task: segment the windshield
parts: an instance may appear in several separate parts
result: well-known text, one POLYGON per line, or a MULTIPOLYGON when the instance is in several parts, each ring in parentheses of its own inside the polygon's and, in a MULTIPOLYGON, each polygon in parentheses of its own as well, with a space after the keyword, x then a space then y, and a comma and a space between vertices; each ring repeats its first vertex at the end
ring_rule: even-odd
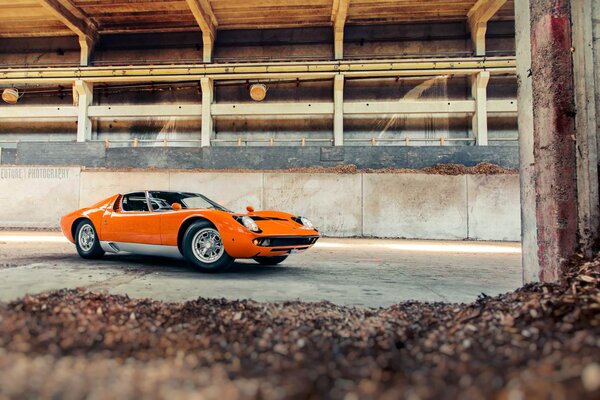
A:
POLYGON ((196 193, 174 192, 167 192, 151 191, 149 193, 149 197, 153 212, 154 211, 164 211, 174 209, 170 206, 174 203, 179 203, 185 209, 214 209, 229 212, 229 210, 204 196, 196 193))

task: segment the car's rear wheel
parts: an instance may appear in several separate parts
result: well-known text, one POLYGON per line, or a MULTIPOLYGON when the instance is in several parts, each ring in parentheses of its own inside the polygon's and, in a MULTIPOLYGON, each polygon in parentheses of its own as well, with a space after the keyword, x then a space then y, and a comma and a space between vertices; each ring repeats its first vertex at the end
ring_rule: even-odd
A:
POLYGON ((289 256, 285 255, 287 256, 283 256, 263 257, 265 256, 259 257, 261 256, 252 258, 259 263, 263 265, 275 265, 280 263, 284 261, 289 256))
POLYGON ((104 252, 101 247, 96 231, 90 220, 82 220, 77 226, 75 233, 75 242, 77 251, 80 256, 85 259, 97 259, 103 256, 104 252))
POLYGON ((220 234, 217 229, 207 221, 199 221, 192 224, 187 230, 183 238, 183 252, 186 259, 202 272, 221 272, 227 269, 233 263, 234 259, 226 253, 220 234))

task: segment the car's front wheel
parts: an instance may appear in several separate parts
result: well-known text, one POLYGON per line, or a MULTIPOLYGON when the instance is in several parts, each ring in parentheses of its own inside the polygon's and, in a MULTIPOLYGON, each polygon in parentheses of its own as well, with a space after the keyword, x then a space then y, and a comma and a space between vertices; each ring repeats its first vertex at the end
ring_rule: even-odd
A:
POLYGON ((275 256, 271 257, 259 256, 258 257, 254 257, 254 260, 263 265, 275 265, 280 263, 284 261, 289 256, 275 256))
POLYGON ((77 226, 75 233, 75 242, 77 251, 80 256, 85 259, 97 259, 103 256, 105 252, 103 250, 101 246, 95 229, 90 220, 82 220, 77 226))
POLYGON ((220 272, 225 270, 233 263, 234 259, 226 253, 220 234, 216 228, 206 221, 199 221, 192 224, 187 230, 183 238, 183 251, 185 258, 189 261, 202 272, 220 272))

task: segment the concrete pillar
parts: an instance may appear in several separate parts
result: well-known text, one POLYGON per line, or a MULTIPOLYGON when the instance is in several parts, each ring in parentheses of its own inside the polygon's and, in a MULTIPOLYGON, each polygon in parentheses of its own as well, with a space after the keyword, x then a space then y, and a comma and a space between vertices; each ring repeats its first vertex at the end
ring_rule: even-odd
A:
POLYGON ((518 115, 520 171, 521 221, 523 283, 538 282, 540 268, 537 247, 537 206, 535 190, 534 148, 533 133, 533 113, 531 67, 531 35, 529 0, 515 0, 516 53, 517 61, 518 99, 517 105, 518 115))
POLYGON ((334 79, 334 113, 333 124, 334 130, 334 146, 343 146, 344 142, 344 130, 343 126, 344 122, 344 100, 343 96, 344 82, 344 75, 336 75, 334 79))
POLYGON ((211 140, 213 137, 213 120, 211 108, 214 97, 214 81, 210 78, 205 77, 201 79, 202 103, 202 114, 201 143, 201 147, 209 147, 211 144, 211 140))
POLYGON ((475 112, 472 119, 472 129, 477 145, 481 145, 488 146, 487 103, 487 87, 490 77, 489 71, 482 71, 472 76, 472 96, 475 101, 475 112))
POLYGON ((598 89, 595 73, 595 66, 598 61, 594 57, 593 13, 592 0, 573 0, 571 4, 572 25, 573 69, 573 79, 574 83, 576 112, 575 122, 576 126, 578 209, 578 227, 581 250, 587 257, 592 257, 596 249, 600 221, 598 177, 598 128, 596 104, 596 93, 598 89))
POLYGON ((92 131, 92 122, 88 114, 88 107, 93 103, 93 85, 94 84, 80 80, 76 80, 73 89, 74 102, 78 108, 77 135, 77 142, 84 142, 91 139, 92 131))
MULTIPOLYGON (((528 212, 535 212, 536 226, 532 226, 525 220, 524 232, 536 228, 537 236, 535 246, 530 243, 524 246, 526 261, 532 252, 536 252, 538 261, 538 278, 546 283, 558 280, 560 267, 573 256, 577 248, 577 179, 575 143, 575 111, 573 81, 573 69, 571 57, 570 3, 554 0, 540 0, 518 1, 516 6, 519 53, 523 53, 524 35, 530 28, 531 58, 530 73, 523 75, 526 59, 517 60, 520 65, 518 102, 520 114, 527 111, 529 101, 532 106, 532 132, 527 132, 528 126, 519 126, 520 136, 533 135, 533 170, 526 173, 532 172, 534 193, 525 194, 522 206, 528 212), (527 8, 530 14, 528 20, 522 17, 527 8), (530 87, 522 79, 530 80, 530 87)), ((527 171, 529 158, 521 158, 521 172, 527 171)), ((524 265, 524 271, 530 271, 533 265, 524 265)), ((525 157, 530 149, 524 149, 525 157)))

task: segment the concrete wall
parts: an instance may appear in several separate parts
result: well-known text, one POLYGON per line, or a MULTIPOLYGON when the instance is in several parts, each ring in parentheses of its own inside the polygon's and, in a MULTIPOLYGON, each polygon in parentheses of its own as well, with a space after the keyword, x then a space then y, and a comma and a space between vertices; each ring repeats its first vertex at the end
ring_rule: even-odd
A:
POLYGON ((76 167, 0 167, 0 227, 24 227, 45 228, 58 226, 58 218, 63 215, 78 208, 80 201, 79 196, 80 180, 80 168, 76 167))
POLYGON ((468 231, 466 176, 446 176, 415 174, 364 174, 363 179, 363 233, 367 236, 400 237, 426 239, 466 239, 468 231))
POLYGON ((199 191, 234 211, 242 212, 248 204, 258 209, 278 209, 311 218, 326 236, 352 236, 398 237, 428 239, 520 240, 519 203, 518 175, 463 176, 445 176, 421 174, 319 174, 297 173, 232 173, 177 171, 132 171, 80 170, 75 168, 21 167, 0 167, 0 227, 56 227, 60 216, 79 207, 85 207, 115 193, 146 189, 199 191))
POLYGON ((209 148, 187 147, 151 147, 105 148, 103 143, 96 142, 82 143, 41 143, 23 142, 18 144, 16 154, 3 151, 2 164, 33 165, 79 165, 89 167, 124 168, 217 169, 283 169, 305 167, 329 167, 342 164, 354 164, 360 168, 386 168, 390 167, 419 169, 441 163, 455 163, 471 166, 481 162, 490 162, 509 168, 517 168, 519 163, 517 146, 447 146, 427 147, 411 146, 315 147, 213 147, 209 148))

